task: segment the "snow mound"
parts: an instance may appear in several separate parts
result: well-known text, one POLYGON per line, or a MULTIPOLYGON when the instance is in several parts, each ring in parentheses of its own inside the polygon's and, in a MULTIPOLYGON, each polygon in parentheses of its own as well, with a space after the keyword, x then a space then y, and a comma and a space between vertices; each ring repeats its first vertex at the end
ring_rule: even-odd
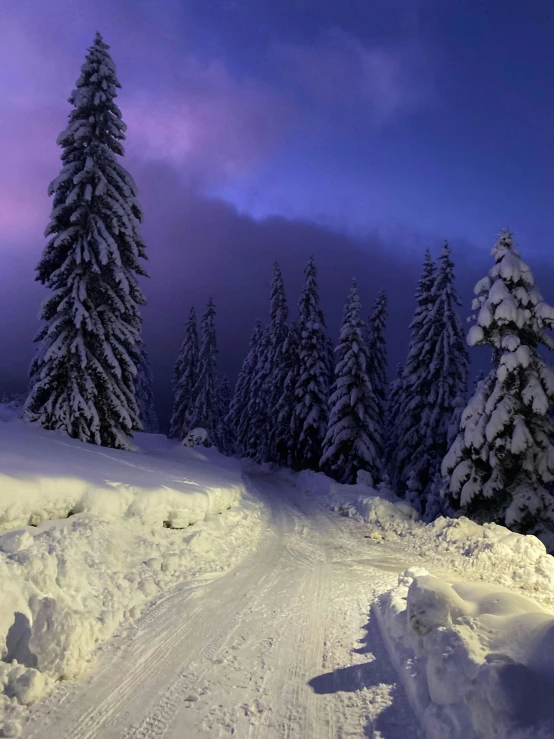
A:
POLYGON ((445 565, 467 576, 498 583, 506 587, 518 587, 543 600, 554 603, 554 557, 548 554, 545 545, 535 536, 517 534, 502 526, 493 523, 480 525, 464 517, 451 519, 441 517, 418 531, 418 547, 421 552, 429 552, 429 547, 433 546, 439 555, 443 555, 445 565))
POLYGON ((18 420, 0 424, 0 521, 6 533, 0 534, 0 736, 16 730, 24 707, 41 697, 57 680, 74 678, 84 671, 98 645, 112 636, 120 624, 135 621, 146 604, 181 581, 208 572, 223 572, 256 547, 262 529, 260 507, 244 491, 239 464, 212 449, 188 450, 160 435, 137 434, 138 452, 125 452, 83 444, 60 433, 48 432, 18 420))
POLYGON ((302 471, 292 477, 292 483, 310 495, 319 499, 332 510, 346 516, 360 519, 383 529, 394 529, 394 522, 418 521, 420 515, 407 503, 394 495, 389 486, 383 483, 375 488, 367 482, 365 475, 359 475, 357 479, 365 481, 352 485, 340 484, 328 477, 323 473, 316 473, 312 471, 302 471))
POLYGON ((421 522, 417 513, 404 501, 396 497, 385 482, 374 488, 364 482, 354 485, 340 485, 322 473, 306 471, 297 474, 283 471, 294 484, 335 512, 366 522, 371 526, 370 538, 382 541, 400 539, 402 544, 402 553, 412 552, 442 570, 458 573, 468 578, 493 582, 509 588, 521 590, 546 604, 554 606, 554 557, 548 554, 545 545, 535 536, 515 533, 497 524, 478 524, 465 517, 453 518, 441 517, 428 524, 421 522))
POLYGON ((36 525, 46 520, 66 518, 70 514, 87 512, 105 518, 139 517, 149 524, 183 528, 204 518, 206 514, 224 510, 238 503, 243 487, 240 471, 235 462, 223 457, 211 449, 187 449, 161 435, 136 434, 135 442, 139 445, 135 453, 92 446, 69 438, 61 432, 48 432, 20 420, 0 424, 0 531, 36 525))
POLYGON ((471 582, 448 583, 420 568, 412 568, 399 577, 398 587, 380 597, 373 607, 385 642, 414 709, 429 739, 544 739, 554 736, 554 705, 551 699, 554 689, 554 615, 533 600, 496 585, 471 582))

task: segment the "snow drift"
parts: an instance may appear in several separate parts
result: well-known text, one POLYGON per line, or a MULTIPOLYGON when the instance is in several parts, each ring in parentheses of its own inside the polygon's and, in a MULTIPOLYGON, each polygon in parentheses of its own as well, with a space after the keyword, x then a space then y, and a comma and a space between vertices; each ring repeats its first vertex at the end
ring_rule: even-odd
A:
POLYGON ((412 568, 399 577, 398 588, 380 597, 374 608, 384 639, 416 713, 430 739, 545 739, 554 735, 554 706, 551 699, 554 689, 554 616, 535 601, 496 585, 471 582, 448 583, 420 568, 412 568))
POLYGON ((136 620, 145 604, 186 577, 225 570, 256 545, 261 528, 260 508, 244 494, 240 466, 211 449, 189 450, 158 435, 137 434, 137 451, 126 452, 83 444, 57 432, 48 432, 19 420, 0 424, 0 527, 0 541, 0 735, 16 735, 22 705, 31 704, 57 680, 75 677, 83 671, 97 646, 113 634, 121 622, 136 620))
POLYGON ((374 488, 367 482, 361 482, 356 485, 340 485, 322 473, 308 472, 290 473, 292 483, 318 499, 327 507, 342 515, 356 518, 370 525, 370 538, 379 541, 401 541, 402 553, 412 557, 412 561, 420 557, 442 572, 455 572, 469 578, 493 582, 509 588, 520 590, 547 605, 554 606, 554 558, 547 553, 545 545, 535 536, 517 534, 497 524, 478 524, 465 517, 453 518, 441 517, 429 524, 421 522, 417 513, 404 501, 396 497, 385 482, 374 488))

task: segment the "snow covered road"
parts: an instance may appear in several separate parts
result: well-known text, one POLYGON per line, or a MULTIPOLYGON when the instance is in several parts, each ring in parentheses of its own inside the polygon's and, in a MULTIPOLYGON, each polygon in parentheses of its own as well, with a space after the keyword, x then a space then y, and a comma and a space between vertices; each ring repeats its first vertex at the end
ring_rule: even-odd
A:
POLYGON ((372 737, 376 739, 410 739, 420 736, 416 721, 397 679, 369 610, 376 595, 395 586, 405 561, 367 538, 367 528, 355 521, 334 515, 281 479, 263 474, 248 476, 248 488, 267 505, 267 518, 260 546, 230 572, 186 581, 146 610, 130 631, 119 633, 101 648, 95 668, 78 682, 63 683, 47 698, 34 707, 21 736, 45 739, 133 739, 235 736, 244 739, 372 737))

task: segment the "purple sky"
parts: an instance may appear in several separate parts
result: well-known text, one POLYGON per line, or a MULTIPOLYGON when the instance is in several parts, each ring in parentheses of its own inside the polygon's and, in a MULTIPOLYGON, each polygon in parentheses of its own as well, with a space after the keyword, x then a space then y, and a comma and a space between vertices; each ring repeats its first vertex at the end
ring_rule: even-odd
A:
POLYGON ((554 223, 554 87, 553 13, 548 1, 408 0, 281 0, 143 0, 138 2, 101 0, 20 0, 0 5, 3 39, 0 50, 0 390, 24 387, 43 290, 33 280, 51 205, 46 188, 61 167, 56 139, 65 124, 69 108, 67 100, 96 29, 109 45, 123 86, 118 101, 128 128, 125 164, 137 181, 150 260, 144 335, 150 345, 162 412, 167 412, 171 368, 190 303, 200 310, 211 292, 219 309, 221 364, 234 380, 255 316, 265 318, 272 260, 281 261, 291 307, 296 308, 303 263, 313 250, 319 267, 322 295, 331 331, 336 332, 351 277, 357 276, 367 310, 381 285, 390 290, 390 367, 404 357, 422 249, 428 244, 436 255, 445 237, 452 243, 466 316, 473 283, 488 269, 494 235, 505 225, 513 228, 546 296, 554 298, 550 241, 554 223))

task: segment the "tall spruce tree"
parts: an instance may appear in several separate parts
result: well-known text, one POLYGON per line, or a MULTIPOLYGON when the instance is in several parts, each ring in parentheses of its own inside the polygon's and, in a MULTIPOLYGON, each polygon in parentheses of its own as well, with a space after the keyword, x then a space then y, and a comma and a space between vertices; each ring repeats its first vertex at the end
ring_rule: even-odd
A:
POLYGON ((419 430, 422 408, 426 401, 426 397, 420 394, 422 381, 427 375, 427 369, 423 360, 423 351, 425 344, 423 328, 426 317, 432 306, 434 300, 432 292, 435 279, 435 266, 429 251, 426 249, 422 272, 416 291, 416 307, 413 319, 410 325, 411 338, 402 380, 402 390, 397 419, 397 443, 391 459, 390 472, 392 486, 396 493, 402 495, 406 492, 407 484, 411 470, 407 469, 411 461, 418 452, 420 441, 419 430))
POLYGON ((327 431, 329 380, 328 340, 326 335, 324 315, 320 307, 320 302, 315 263, 311 256, 305 268, 305 284, 300 298, 298 323, 299 339, 299 365, 295 393, 296 406, 294 411, 293 428, 298 435, 294 440, 296 446, 295 465, 298 468, 318 469, 322 453, 322 445, 327 431))
POLYGON ((227 422, 236 440, 238 446, 241 453, 243 452, 243 440, 239 432, 242 417, 249 404, 251 387, 254 374, 256 368, 263 335, 263 328, 261 322, 257 319, 250 340, 249 349, 238 377, 235 389, 227 418, 227 422))
POLYGON ((262 333, 259 344, 248 393, 248 401, 239 422, 238 435, 244 456, 250 457, 259 463, 263 463, 267 441, 267 384, 269 373, 269 365, 270 343, 269 329, 265 328, 262 333))
POLYGON ((139 418, 141 422, 143 431, 149 433, 159 433, 159 424, 155 408, 153 388, 153 379, 151 365, 146 347, 143 342, 140 351, 140 359, 135 384, 135 394, 139 410, 139 418))
MULTIPOLYGON (((404 474, 408 489, 407 499, 427 519, 431 514, 431 507, 427 511, 427 501, 432 491, 438 490, 434 483, 447 450, 452 419, 457 417, 460 401, 466 394, 469 362, 466 344, 457 308, 461 304, 454 287, 454 273, 450 247, 446 242, 439 258, 439 264, 432 290, 433 301, 423 323, 421 334, 422 341, 421 358, 425 370, 418 375, 412 387, 419 402, 415 405, 419 418, 413 417, 414 424, 408 438, 417 444, 417 452, 407 466, 404 474)), ((405 442, 401 437, 399 446, 405 442)))
POLYGON ((141 327, 140 306, 146 304, 136 278, 146 274, 140 260, 146 258, 145 247, 138 230, 142 217, 134 181, 116 158, 124 154, 125 125, 115 101, 120 84, 106 44, 97 32, 69 101, 73 107, 67 127, 58 138, 63 166, 60 174, 49 186, 49 194, 54 196, 50 222, 44 234, 50 238, 37 268, 37 280, 52 291, 42 306, 41 318, 44 323, 35 340, 41 344, 30 370, 31 388, 25 409, 26 419, 40 423, 45 429, 64 429, 71 437, 95 444, 125 449, 129 447, 128 438, 139 423, 134 384, 139 358, 141 327))
POLYGON ((368 364, 367 370, 370 383, 377 401, 377 412, 374 421, 377 430, 373 437, 373 443, 381 460, 385 456, 385 435, 387 396, 388 392, 387 371, 387 351, 385 335, 387 316, 387 296, 385 291, 381 290, 378 294, 374 304, 372 313, 368 322, 367 338, 368 364))
POLYGON ((300 435, 298 420, 295 415, 296 401, 295 391, 299 373, 299 334, 297 324, 291 324, 288 329, 287 336, 283 348, 283 369, 286 374, 283 386, 283 390, 277 402, 272 416, 275 423, 275 433, 271 438, 275 456, 274 460, 282 466, 293 467, 296 448, 295 441, 300 435))
POLYGON ((287 334, 288 311, 282 276, 279 266, 276 262, 274 266, 270 294, 270 323, 261 340, 257 364, 252 380, 249 404, 246 416, 248 420, 248 430, 242 433, 245 455, 250 457, 261 463, 275 458, 276 454, 272 452, 273 436, 275 429, 274 410, 281 394, 286 376, 283 360, 283 349, 287 334))
POLYGON ((398 363, 395 378, 390 384, 386 412, 385 441, 385 456, 386 466, 389 476, 391 475, 391 466, 393 458, 397 448, 398 438, 399 418, 402 401, 404 364, 398 363))
POLYGON ((554 308, 544 302, 528 265, 523 262, 510 231, 502 231, 492 251, 494 265, 487 276, 476 284, 473 304, 475 324, 468 333, 469 346, 487 346, 492 349, 494 365, 488 376, 480 382, 462 416, 460 432, 445 458, 442 467, 447 497, 454 507, 479 522, 496 522, 522 533, 543 534, 554 530, 554 499, 547 489, 554 480, 554 427, 548 411, 554 400, 554 373, 539 353, 539 346, 554 349, 554 343, 545 330, 554 328, 554 308))
POLYGON ((229 413, 231 401, 231 390, 229 381, 227 375, 223 375, 218 383, 219 426, 216 433, 218 450, 225 455, 230 456, 234 454, 236 446, 233 432, 227 420, 229 413))
POLYGON ((338 360, 335 371, 335 378, 329 402, 330 406, 329 427, 323 444, 322 467, 329 468, 341 483, 352 484, 356 482, 358 470, 369 471, 375 483, 381 477, 382 461, 380 448, 381 442, 381 430, 378 426, 378 400, 372 388, 368 373, 368 350, 364 334, 364 323, 361 317, 361 306, 356 284, 354 280, 345 308, 339 342, 335 352, 338 360))
POLYGON ((216 356, 218 352, 217 346, 215 324, 215 306, 212 298, 210 297, 204 314, 201 320, 201 337, 197 380, 194 392, 194 404, 190 424, 191 428, 200 427, 207 431, 208 436, 203 445, 207 446, 219 446, 218 432, 220 419, 219 414, 219 400, 218 396, 216 356))
POLYGON ((196 313, 194 307, 191 307, 185 330, 185 334, 173 372, 173 386, 174 398, 172 414, 170 424, 170 438, 183 440, 192 428, 191 423, 195 400, 195 391, 198 378, 199 352, 199 342, 196 313))
POLYGON ((285 385, 289 372, 289 366, 287 354, 289 329, 288 324, 288 309, 282 274, 277 261, 274 265, 270 296, 270 312, 268 369, 266 393, 267 401, 267 411, 265 423, 265 459, 280 463, 284 462, 277 446, 277 439, 282 437, 284 433, 289 433, 290 420, 283 418, 280 422, 278 408, 285 392, 285 385), (279 425, 285 423, 286 429, 279 425))

